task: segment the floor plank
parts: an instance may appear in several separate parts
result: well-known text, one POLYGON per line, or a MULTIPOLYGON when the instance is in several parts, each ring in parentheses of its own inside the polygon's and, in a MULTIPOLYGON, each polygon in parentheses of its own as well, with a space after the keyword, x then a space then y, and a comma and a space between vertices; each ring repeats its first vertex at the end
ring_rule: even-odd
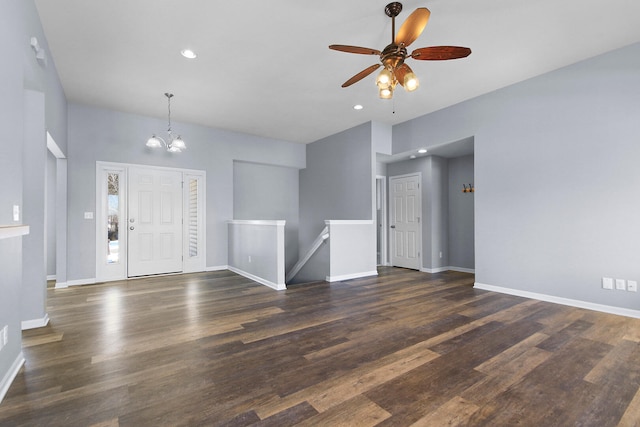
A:
POLYGON ((457 272, 431 274, 382 266, 378 276, 332 283, 320 282, 293 286, 280 293, 228 271, 156 277, 62 289, 48 288, 47 310, 51 320, 47 327, 23 332, 23 350, 26 361, 0 406, 0 426, 249 426, 338 425, 359 426, 439 426, 450 425, 495 426, 639 426, 640 411, 640 320, 474 289, 474 275, 457 272))

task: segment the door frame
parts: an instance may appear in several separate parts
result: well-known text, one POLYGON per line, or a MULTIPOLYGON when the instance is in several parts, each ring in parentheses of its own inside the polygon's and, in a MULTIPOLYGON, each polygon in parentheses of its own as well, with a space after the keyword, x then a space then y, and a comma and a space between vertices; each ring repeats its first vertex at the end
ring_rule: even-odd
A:
POLYGON ((387 184, 387 176, 377 175, 376 178, 376 212, 377 214, 378 203, 380 203, 381 217, 381 224, 376 224, 376 242, 378 237, 378 232, 380 235, 380 264, 378 265, 386 266, 390 265, 388 254, 388 237, 389 233, 388 224, 388 207, 387 184), (380 190, 378 193, 378 187, 380 190))
MULTIPOLYGON (((420 200, 418 205, 419 209, 418 222, 418 240, 417 244, 418 248, 418 259, 419 265, 417 270, 422 272, 423 266, 423 252, 424 254, 423 245, 423 211, 422 200, 423 196, 422 173, 420 171, 399 175, 389 176, 389 188, 388 197, 391 197, 392 193, 391 189, 392 181, 395 179, 407 178, 413 176, 417 177, 420 200)), ((389 217, 389 222, 388 226, 390 239, 389 265, 393 266, 393 258, 392 251, 395 246, 394 235, 395 234, 390 232, 392 224, 391 223, 391 211, 389 217)), ((391 203, 388 204, 391 210, 391 203)))
MULTIPOLYGON (((177 171, 182 172, 183 184, 182 192, 183 202, 188 199, 188 186, 183 185, 186 177, 196 178, 198 182, 198 236, 199 250, 197 256, 189 259, 185 255, 183 244, 183 273, 201 271, 206 271, 206 171, 179 168, 163 167, 136 164, 96 161, 95 224, 96 282, 102 282, 128 279, 128 259, 127 255, 128 241, 128 233, 124 230, 120 230, 119 260, 118 264, 107 264, 106 259, 107 251, 103 243, 105 231, 104 226, 107 222, 106 213, 107 187, 104 180, 108 172, 117 172, 121 174, 120 189, 121 201, 119 208, 119 218, 126 223, 128 210, 128 171, 130 167, 144 168, 165 171, 177 171)), ((189 221, 183 221, 183 243, 189 234, 189 221)))

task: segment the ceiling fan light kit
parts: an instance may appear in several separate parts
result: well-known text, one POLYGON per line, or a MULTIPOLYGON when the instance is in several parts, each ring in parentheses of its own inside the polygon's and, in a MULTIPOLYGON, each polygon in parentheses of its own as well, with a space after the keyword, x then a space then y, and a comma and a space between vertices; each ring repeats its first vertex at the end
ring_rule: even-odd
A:
POLYGON ((168 135, 168 142, 154 134, 146 141, 146 146, 150 148, 161 148, 165 147, 168 152, 177 153, 187 149, 185 142, 184 142, 179 134, 176 138, 173 134, 171 127, 171 110, 170 105, 171 99, 174 95, 170 93, 163 94, 167 97, 168 103, 168 127, 167 131, 168 135))
POLYGON ((398 83, 407 91, 411 92, 419 88, 419 80, 410 67, 405 63, 405 59, 412 58, 418 60, 446 60, 467 57, 472 52, 468 47, 448 46, 441 46, 425 47, 416 49, 409 55, 406 48, 418 38, 428 23, 430 12, 427 8, 418 8, 410 14, 401 27, 396 36, 395 29, 395 19, 402 10, 402 4, 398 2, 391 2, 385 8, 385 14, 392 19, 392 34, 391 43, 381 51, 369 48, 345 45, 330 45, 329 49, 350 53, 369 55, 379 55, 381 63, 373 65, 358 73, 341 85, 344 89, 376 71, 380 66, 384 67, 376 78, 380 99, 391 99, 398 83))

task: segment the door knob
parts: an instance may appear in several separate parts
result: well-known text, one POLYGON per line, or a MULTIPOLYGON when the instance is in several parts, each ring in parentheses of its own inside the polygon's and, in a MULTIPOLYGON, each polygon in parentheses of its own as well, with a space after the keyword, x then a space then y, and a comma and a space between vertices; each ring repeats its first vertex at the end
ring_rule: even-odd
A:
POLYGON ((391 225, 390 228, 396 228, 396 226, 395 225, 391 225))
POLYGON ((129 230, 130 228, 130 230, 134 230, 135 227, 134 226, 130 226, 129 230))

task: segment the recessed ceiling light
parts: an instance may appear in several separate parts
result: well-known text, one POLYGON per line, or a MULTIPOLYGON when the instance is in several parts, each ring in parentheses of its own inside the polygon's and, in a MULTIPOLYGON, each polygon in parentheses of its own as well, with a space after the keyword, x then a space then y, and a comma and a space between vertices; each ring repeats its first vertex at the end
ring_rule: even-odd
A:
POLYGON ((421 148, 423 149, 419 149, 418 152, 418 153, 422 154, 427 153, 427 149, 421 148))
POLYGON ((417 157, 414 155, 410 155, 409 157, 410 159, 414 159, 417 157))
POLYGON ((185 49, 181 51, 182 56, 188 59, 195 59, 197 56, 195 52, 189 49, 185 49))
POLYGON ((362 110, 363 108, 364 107, 360 104, 357 104, 353 106, 353 109, 356 110, 362 110))

